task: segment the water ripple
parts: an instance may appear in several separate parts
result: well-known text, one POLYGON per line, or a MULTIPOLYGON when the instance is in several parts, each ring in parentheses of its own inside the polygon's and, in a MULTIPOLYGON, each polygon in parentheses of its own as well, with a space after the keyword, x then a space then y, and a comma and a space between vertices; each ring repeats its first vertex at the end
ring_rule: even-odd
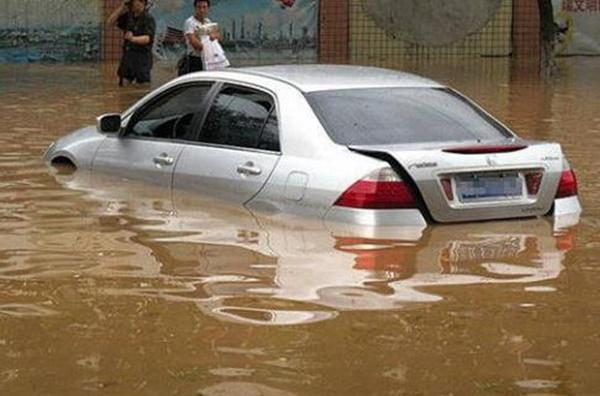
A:
POLYGON ((25 317, 32 317, 49 316, 57 314, 57 312, 53 310, 35 304, 15 303, 10 303, 8 304, 0 304, 0 316, 6 316, 22 318, 25 317))

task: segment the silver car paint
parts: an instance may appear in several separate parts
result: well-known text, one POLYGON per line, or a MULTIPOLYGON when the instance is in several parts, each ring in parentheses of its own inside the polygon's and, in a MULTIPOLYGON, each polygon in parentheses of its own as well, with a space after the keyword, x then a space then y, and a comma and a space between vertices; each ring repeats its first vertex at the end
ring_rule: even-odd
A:
MULTIPOLYGON (((78 167, 89 169, 99 146, 106 159, 97 158, 94 171, 117 172, 121 176, 157 180, 150 176, 158 167, 164 181, 173 180, 173 186, 245 203, 248 207, 272 212, 285 212, 369 225, 425 225, 424 216, 417 209, 385 210, 364 210, 332 207, 339 195, 355 182, 374 170, 387 166, 387 162, 357 153, 332 142, 302 93, 330 89, 345 89, 365 87, 444 87, 436 82, 407 74, 372 68, 312 65, 308 66, 263 67, 213 72, 192 73, 171 81, 143 98, 122 114, 124 128, 133 113, 151 99, 177 85, 191 82, 210 81, 228 82, 263 90, 274 96, 277 105, 280 137, 281 153, 267 153, 256 150, 241 150, 207 145, 155 141, 132 155, 117 136, 106 137, 90 127, 60 140, 44 155, 47 162, 58 156, 70 158, 78 167), (204 179, 193 172, 203 166, 195 152, 210 153, 213 168, 205 172, 204 179), (237 168, 251 163, 261 169, 260 176, 238 173, 237 168), (167 167, 153 160, 164 153, 174 161, 167 167), (226 174, 211 179, 219 170, 217 159, 226 160, 226 174), (121 168, 110 162, 125 154, 121 168), (241 180, 250 185, 249 189, 234 187, 241 180), (174 177, 170 174, 175 168, 178 172, 174 177)), ((557 144, 532 144, 528 149, 518 152, 495 155, 497 165, 491 166, 482 155, 471 156, 443 153, 433 145, 407 145, 403 147, 364 147, 359 149, 389 153, 406 169, 417 184, 434 218, 439 221, 461 221, 513 217, 516 209, 520 216, 545 214, 550 208, 560 173, 560 161, 548 162, 541 158, 563 157, 557 144), (436 178, 442 173, 499 169, 504 168, 542 167, 546 170, 539 201, 497 208, 483 204, 467 207, 448 207, 436 178), (410 167, 413 163, 427 160, 435 161, 440 165, 433 169, 410 167)), ((576 204, 562 205, 558 214, 565 215, 582 211, 575 196, 576 204)))
POLYGON ((264 76, 271 79, 275 78, 293 85, 303 92, 312 92, 330 90, 395 87, 428 87, 443 88, 444 86, 433 80, 407 73, 365 66, 327 65, 285 65, 281 66, 261 66, 241 69, 246 73, 258 76, 264 76))
POLYGON ((67 158, 75 164, 78 169, 91 170, 94 157, 97 149, 106 136, 98 133, 95 126, 88 126, 75 131, 74 132, 59 139, 58 141, 51 144, 43 155, 44 160, 48 162, 54 158, 61 157, 67 158))
POLYGON ((326 221, 348 223, 364 226, 374 226, 387 227, 400 225, 417 227, 422 226, 426 226, 427 222, 423 216, 419 209, 405 209, 369 210, 332 206, 325 216, 326 221))
POLYGON ((92 170, 115 175, 128 179, 138 179, 165 187, 170 188, 172 184, 174 166, 185 145, 177 142, 166 142, 151 140, 120 138, 116 136, 110 136, 104 140, 97 151, 92 170))
MULTIPOLYGON (((209 173, 199 169, 198 160, 203 156, 190 153, 199 152, 211 153, 211 159, 218 155, 217 148, 212 145, 195 144, 187 146, 176 166, 175 187, 181 188, 238 202, 243 202, 247 195, 240 196, 232 193, 232 184, 237 184, 240 180, 245 183, 257 177, 249 176, 243 181, 242 176, 231 170, 250 161, 259 164, 267 160, 278 161, 272 175, 268 164, 260 175, 270 174, 268 181, 264 179, 265 185, 256 196, 246 203, 250 208, 273 212, 285 212, 309 216, 323 217, 339 196, 347 187, 374 170, 388 165, 387 163, 354 153, 347 148, 336 144, 330 139, 310 107, 301 91, 288 83, 257 75, 231 72, 195 73, 195 80, 190 76, 184 76, 179 81, 183 82, 208 80, 232 83, 268 92, 276 98, 282 155, 274 159, 274 154, 267 154, 258 150, 242 150, 222 147, 222 160, 226 162, 226 175, 210 178, 209 173), (191 176, 196 172, 204 173, 204 183, 193 182, 191 176), (301 199, 290 199, 291 190, 298 190, 292 196, 301 196, 301 199), (299 174, 306 176, 298 178, 292 176, 299 174), (226 158, 231 154, 238 158, 226 158), (197 158, 191 162, 189 158, 197 158)), ((210 174, 215 175, 215 168, 210 174)), ((164 90, 171 88, 169 84, 164 90)))
POLYGON ((440 149, 418 150, 410 150, 385 146, 365 146, 356 148, 367 151, 390 153, 412 177, 434 220, 441 222, 456 222, 486 219, 495 219, 544 215, 550 211, 562 170, 562 153, 559 144, 529 142, 526 149, 513 152, 483 155, 470 155, 447 153, 440 149), (468 173, 504 171, 509 170, 521 171, 526 170, 543 170, 544 174, 539 192, 535 197, 525 195, 520 199, 506 201, 501 204, 497 201, 470 203, 462 203, 456 199, 451 203, 445 197, 440 181, 441 176, 468 173), (557 158, 553 161, 542 160, 547 157, 557 158))
POLYGON ((559 229, 573 226, 579 223, 582 208, 577 196, 571 196, 573 197, 560 198, 554 200, 554 209, 553 213, 554 221, 554 229, 559 229))
POLYGON ((278 154, 272 153, 223 147, 203 145, 187 145, 178 160, 174 175, 173 184, 173 189, 183 189, 196 192, 235 203, 244 204, 257 194, 270 176, 280 157, 278 154))

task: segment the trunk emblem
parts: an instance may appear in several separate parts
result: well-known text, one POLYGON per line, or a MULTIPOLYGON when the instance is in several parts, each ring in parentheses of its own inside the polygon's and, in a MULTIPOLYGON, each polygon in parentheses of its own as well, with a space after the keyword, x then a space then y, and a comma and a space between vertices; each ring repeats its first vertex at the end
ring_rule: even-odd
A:
POLYGON ((422 162, 420 163, 414 163, 408 166, 408 169, 415 168, 421 169, 422 168, 427 168, 436 167, 438 166, 437 162, 422 162))

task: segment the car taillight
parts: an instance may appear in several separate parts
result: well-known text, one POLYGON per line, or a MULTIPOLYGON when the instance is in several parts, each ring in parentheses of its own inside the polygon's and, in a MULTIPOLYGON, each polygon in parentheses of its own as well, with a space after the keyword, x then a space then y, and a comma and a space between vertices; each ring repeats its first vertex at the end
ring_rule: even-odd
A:
POLYGON ((572 170, 569 169, 562 172, 557 192, 555 198, 562 198, 574 196, 578 194, 577 182, 575 174, 572 170))
POLYGON ((416 201, 413 193, 411 187, 401 180, 397 174, 390 168, 384 168, 373 172, 355 183, 346 190, 337 200, 334 205, 337 206, 367 209, 385 209, 416 208, 416 201))

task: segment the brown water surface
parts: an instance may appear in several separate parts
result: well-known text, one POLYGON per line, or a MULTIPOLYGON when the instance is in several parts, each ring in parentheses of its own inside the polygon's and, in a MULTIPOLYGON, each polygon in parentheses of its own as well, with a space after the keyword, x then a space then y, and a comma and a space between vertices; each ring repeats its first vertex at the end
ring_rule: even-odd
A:
POLYGON ((584 213, 578 226, 558 230, 549 218, 361 232, 347 227, 306 219, 270 218, 179 192, 171 193, 151 186, 121 182, 83 172, 65 173, 46 167, 40 157, 52 140, 91 122, 102 113, 122 110, 148 91, 148 87, 116 87, 111 67, 47 65, 0 66, 0 383, 0 394, 106 394, 299 395, 500 394, 563 395, 600 393, 600 202, 598 159, 600 149, 600 58, 562 60, 560 76, 542 82, 528 68, 518 68, 501 59, 465 63, 412 65, 408 68, 452 85, 475 99, 526 138, 560 141, 578 176, 584 213))

